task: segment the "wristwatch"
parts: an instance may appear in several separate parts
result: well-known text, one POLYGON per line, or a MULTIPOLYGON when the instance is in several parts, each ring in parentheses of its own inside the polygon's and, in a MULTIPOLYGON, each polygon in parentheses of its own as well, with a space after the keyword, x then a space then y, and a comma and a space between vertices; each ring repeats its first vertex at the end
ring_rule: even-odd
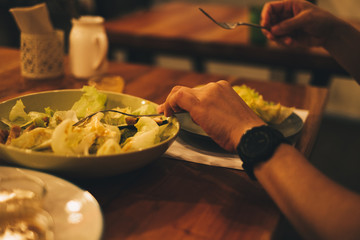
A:
POLYGON ((239 144, 237 147, 237 151, 243 163, 243 167, 245 171, 252 180, 256 180, 253 170, 256 165, 261 162, 264 162, 271 158, 278 146, 282 143, 292 144, 283 136, 283 134, 275 129, 267 125, 255 127, 249 130, 242 136, 239 144))

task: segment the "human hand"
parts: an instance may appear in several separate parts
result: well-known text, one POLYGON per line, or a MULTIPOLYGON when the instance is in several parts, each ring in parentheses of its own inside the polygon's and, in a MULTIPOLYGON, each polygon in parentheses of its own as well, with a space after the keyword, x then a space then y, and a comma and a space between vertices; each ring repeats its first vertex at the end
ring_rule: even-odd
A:
POLYGON ((241 98, 232 88, 230 84, 224 80, 215 82, 196 88, 191 88, 179 86, 174 87, 168 96, 165 102, 158 107, 158 112, 163 112, 166 116, 170 116, 177 112, 183 111, 187 111, 195 122, 216 142, 225 149, 234 153, 242 135, 249 129, 255 126, 259 126, 265 124, 247 105, 241 98))
POLYGON ((327 40, 333 36, 334 27, 340 20, 333 15, 311 3, 303 0, 286 0, 284 1, 279 1, 269 2, 264 5, 261 16, 262 16, 261 25, 265 26, 271 31, 263 31, 264 35, 268 38, 277 42, 280 44, 290 46, 324 46, 327 40))

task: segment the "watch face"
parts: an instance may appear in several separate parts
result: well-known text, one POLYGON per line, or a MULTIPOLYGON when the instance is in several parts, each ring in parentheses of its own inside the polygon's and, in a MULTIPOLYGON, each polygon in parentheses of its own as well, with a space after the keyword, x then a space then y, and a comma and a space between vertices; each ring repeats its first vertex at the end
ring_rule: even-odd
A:
POLYGON ((260 162, 263 162, 269 159, 273 154, 275 150, 281 142, 288 143, 288 142, 279 131, 268 126, 258 126, 260 127, 255 127, 247 131, 242 137, 238 146, 237 150, 240 157, 243 162, 243 167, 251 179, 255 180, 256 178, 253 171, 254 166, 260 162))
POLYGON ((271 143, 272 141, 271 136, 267 130, 263 129, 251 129, 253 130, 244 135, 240 146, 243 154, 249 158, 253 158, 266 157, 268 152, 272 145, 271 143))

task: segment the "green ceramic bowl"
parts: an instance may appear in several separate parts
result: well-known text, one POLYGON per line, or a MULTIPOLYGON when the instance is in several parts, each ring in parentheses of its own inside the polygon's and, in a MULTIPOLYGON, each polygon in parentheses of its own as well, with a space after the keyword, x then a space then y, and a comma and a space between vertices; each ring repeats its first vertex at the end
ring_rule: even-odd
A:
MULTIPOLYGON (((39 170, 69 174, 74 177, 98 177, 115 175, 127 172, 143 167, 161 156, 169 147, 175 139, 179 131, 179 123, 175 117, 169 127, 170 136, 165 140, 149 148, 137 151, 125 153, 101 156, 90 155, 88 156, 68 156, 51 153, 30 151, 0 144, 0 158, 14 164, 39 170)), ((21 99, 26 107, 25 111, 44 111, 44 107, 50 107, 55 110, 69 110, 75 101, 79 99, 83 93, 80 89, 72 89, 70 90, 61 90, 41 92, 27 95, 19 97, 0 103, 0 117, 8 118, 10 110, 14 105, 18 99, 21 99)), ((99 91, 107 94, 107 108, 130 106, 133 110, 150 101, 133 96, 111 92, 99 91)))

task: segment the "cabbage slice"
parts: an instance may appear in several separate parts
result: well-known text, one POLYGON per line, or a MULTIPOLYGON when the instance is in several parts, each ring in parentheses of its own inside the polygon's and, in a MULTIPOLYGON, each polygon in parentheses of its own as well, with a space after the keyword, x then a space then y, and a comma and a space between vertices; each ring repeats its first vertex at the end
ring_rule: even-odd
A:
POLYGON ((12 146, 19 147, 17 148, 30 149, 37 148, 42 145, 43 149, 47 144, 47 147, 50 139, 51 139, 53 131, 52 129, 44 128, 36 128, 32 130, 24 133, 17 138, 12 140, 10 144, 12 146))
POLYGON ((137 123, 135 125, 138 131, 134 136, 127 139, 124 144, 123 149, 125 151, 130 151, 139 150, 150 147, 159 142, 160 142, 160 135, 159 137, 160 128, 158 125, 152 118, 148 117, 141 117, 137 123))
POLYGON ((74 110, 69 110, 67 111, 57 111, 53 113, 53 115, 50 119, 49 123, 49 127, 54 128, 60 124, 62 122, 67 119, 72 120, 70 121, 77 122, 78 120, 78 119, 74 110))
POLYGON ((66 119, 57 126, 54 131, 52 138, 52 144, 51 142, 52 149, 55 153, 69 155, 89 155, 91 151, 96 152, 109 139, 111 139, 119 144, 121 135, 120 130, 116 126, 112 126, 101 123, 101 120, 104 114, 102 113, 98 113, 91 118, 89 122, 84 125, 80 127, 74 127, 73 125, 75 122, 70 119, 66 119))
POLYGON ((123 151, 120 146, 118 142, 117 142, 113 139, 107 139, 104 143, 97 151, 96 155, 106 155, 115 154, 123 152, 123 151))
POLYGON ((73 129, 73 124, 74 122, 69 119, 66 119, 60 123, 55 129, 53 133, 52 138, 51 147, 54 153, 67 155, 86 154, 88 153, 88 150, 92 144, 95 138, 95 134, 91 133, 87 134, 86 136, 82 133, 73 129))

